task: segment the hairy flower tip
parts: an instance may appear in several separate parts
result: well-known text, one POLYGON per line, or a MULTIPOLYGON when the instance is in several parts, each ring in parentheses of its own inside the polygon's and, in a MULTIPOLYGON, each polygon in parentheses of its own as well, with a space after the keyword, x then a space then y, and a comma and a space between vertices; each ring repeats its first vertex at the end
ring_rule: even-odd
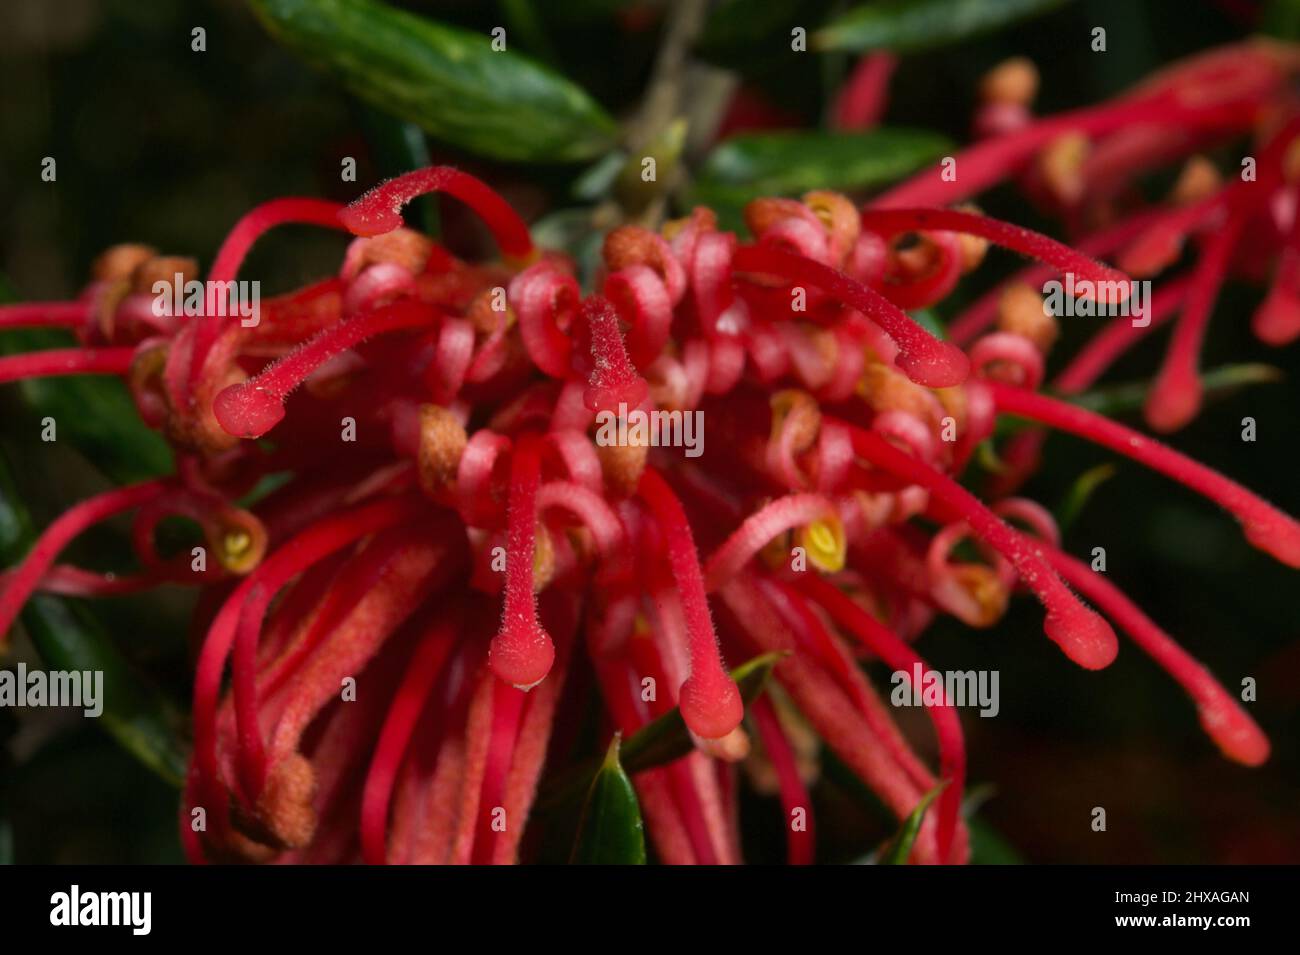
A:
POLYGON ((1256 723, 1236 703, 1227 693, 1217 687, 1213 698, 1197 703, 1198 718, 1204 730, 1227 757, 1246 766, 1255 767, 1267 761, 1271 751, 1269 740, 1256 723))
POLYGON ((709 679, 703 675, 691 674, 680 687, 679 708, 684 721, 692 732, 705 740, 719 740, 729 736, 740 724, 744 716, 744 705, 737 686, 731 679, 709 679))
POLYGON ((493 234, 503 254, 522 259, 530 257, 534 250, 528 227, 501 196, 477 178, 450 167, 438 166, 417 170, 387 181, 372 189, 338 213, 339 220, 355 235, 374 236, 394 231, 404 225, 400 210, 408 203, 419 196, 433 192, 443 192, 462 201, 478 214, 493 234))
POLYGON ((1118 641, 1114 630, 1104 618, 1090 609, 1079 604, 1073 607, 1066 606, 1050 611, 1044 618, 1044 632, 1071 660, 1085 669, 1098 670, 1109 666, 1115 659, 1118 653, 1118 641))
POLYGON ((1256 310, 1252 318, 1252 331, 1263 343, 1276 347, 1289 344, 1300 336, 1300 297, 1287 290, 1283 290, 1275 287, 1256 310))
POLYGON ((522 690, 530 690, 544 680, 553 666, 555 653, 553 641, 537 620, 526 614, 519 614, 508 620, 503 620, 502 632, 492 640, 489 651, 489 664, 494 674, 503 681, 522 690))
POLYGON ((1181 362, 1167 364, 1158 375, 1148 395, 1144 410, 1144 417, 1150 427, 1159 433, 1171 433, 1187 425, 1198 413, 1202 400, 1202 385, 1194 369, 1181 362))
POLYGON ((1268 506, 1257 508, 1257 513, 1241 519, 1244 536, 1251 545, 1269 554, 1281 562, 1293 568, 1300 569, 1300 523, 1289 516, 1268 506))
POLYGON ((243 438, 258 438, 270 431, 285 417, 285 411, 282 397, 259 387, 255 379, 241 384, 228 387, 217 395, 213 403, 213 410, 222 428, 230 434, 243 438))
POLYGON ((590 369, 589 386, 584 393, 584 404, 592 411, 618 411, 620 404, 632 409, 639 407, 649 395, 649 385, 636 371, 629 358, 620 329, 617 311, 609 300, 601 296, 590 296, 581 306, 579 318, 580 329, 589 340, 590 369))

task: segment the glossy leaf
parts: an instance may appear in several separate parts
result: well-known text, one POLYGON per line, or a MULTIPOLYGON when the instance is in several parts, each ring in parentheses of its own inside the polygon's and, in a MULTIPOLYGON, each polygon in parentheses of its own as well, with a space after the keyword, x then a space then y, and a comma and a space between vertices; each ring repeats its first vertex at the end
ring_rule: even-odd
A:
POLYGON ((805 131, 742 135, 728 139, 708 156, 692 189, 691 201, 709 204, 739 205, 759 196, 795 196, 811 190, 859 191, 888 184, 940 158, 951 145, 944 136, 926 131, 888 128, 862 132, 805 131))
POLYGON ((816 50, 861 52, 884 49, 900 52, 912 52, 944 46, 993 31, 1012 23, 1061 7, 1066 0, 883 0, 883 2, 855 6, 812 35, 810 44, 816 50))
POLYGON ((616 130, 613 120, 581 89, 557 73, 509 49, 493 51, 491 36, 449 27, 373 0, 248 0, 270 34, 312 64, 328 72, 362 100, 417 124, 438 139, 481 155, 518 161, 576 161, 596 157, 611 147, 616 130))
MULTIPOLYGON (((120 744, 161 777, 178 786, 183 778, 186 754, 177 732, 181 718, 156 689, 143 680, 109 639, 87 606, 67 599, 39 593, 28 601, 20 619, 46 667, 57 670, 100 671, 103 675, 102 694, 103 712, 97 719, 120 744)), ((29 550, 34 537, 29 516, 18 498, 6 461, 0 458, 0 565, 10 567, 29 550)))
POLYGON ((643 865, 646 861, 644 829, 637 796, 630 778, 619 761, 621 737, 616 734, 607 751, 604 761, 592 782, 583 810, 570 862, 575 864, 628 865, 643 865))

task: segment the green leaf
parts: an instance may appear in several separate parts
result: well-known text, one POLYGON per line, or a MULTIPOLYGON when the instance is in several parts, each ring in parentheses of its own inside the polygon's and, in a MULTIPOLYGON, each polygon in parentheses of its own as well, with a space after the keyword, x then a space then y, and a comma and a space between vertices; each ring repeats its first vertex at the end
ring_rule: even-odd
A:
MULTIPOLYGON (((45 665, 52 669, 100 671, 103 675, 101 699, 104 709, 98 721, 123 747, 167 781, 179 786, 185 771, 186 751, 176 731, 182 720, 158 690, 143 680, 108 638, 89 609, 83 604, 45 594, 37 594, 28 601, 20 619, 45 665)), ((7 462, 0 457, 0 564, 11 565, 29 550, 34 536, 29 516, 18 499, 7 462)))
POLYGON ((905 821, 890 845, 881 855, 880 864, 887 865, 901 865, 906 864, 916 838, 919 832, 926 812, 946 785, 946 781, 938 784, 923 797, 905 821))
POLYGON ((591 785, 584 807, 570 861, 574 864, 623 865, 643 865, 646 861, 644 829, 637 796, 630 778, 620 763, 619 755, 621 738, 616 734, 609 747, 605 758, 591 785))
POLYGON ((535 161, 578 161, 599 156, 612 145, 616 130, 613 120, 580 88, 553 71, 513 51, 493 51, 490 36, 449 27, 372 0, 248 0, 270 35, 311 63, 329 73, 361 99, 415 123, 439 139, 478 154, 504 160, 535 161))
POLYGON ((977 816, 967 820, 970 837, 970 865, 1023 865, 1026 861, 1013 846, 998 832, 977 816))
MULTIPOLYGON (((1280 369, 1264 363, 1244 363, 1223 366, 1201 374, 1200 379, 1205 401, 1229 395, 1246 386, 1280 382, 1284 376, 1280 369)), ((1065 400, 1100 414, 1111 416, 1140 410, 1144 406, 1151 386, 1150 382, 1143 381, 1103 387, 1080 395, 1065 396, 1065 400)))
POLYGON ((993 31, 1022 19, 1038 15, 1063 5, 1066 0, 885 0, 879 3, 854 7, 812 35, 810 41, 813 48, 820 51, 838 50, 860 52, 887 48, 897 52, 912 52, 940 47, 993 31))
POLYGON ((725 141, 708 156, 692 189, 691 202, 738 206, 760 196, 790 196, 813 190, 859 191, 890 183, 938 159, 952 146, 949 140, 938 134, 917 130, 885 128, 864 132, 797 131, 736 136, 725 141))
MULTIPOLYGON (((626 771, 632 774, 671 762, 690 753, 695 746, 678 708, 674 707, 630 737, 621 748, 621 762, 626 771)), ((552 809, 572 799, 586 787, 598 769, 594 761, 576 766, 546 786, 536 804, 539 811, 552 809)), ((753 701, 765 687, 775 666, 786 654, 782 652, 771 652, 754 658, 730 672, 746 705, 753 701)))
POLYGON ((1063 531, 1073 524, 1097 488, 1116 474, 1118 469, 1113 463, 1105 463, 1087 470, 1072 483, 1057 511, 1057 525, 1063 531))

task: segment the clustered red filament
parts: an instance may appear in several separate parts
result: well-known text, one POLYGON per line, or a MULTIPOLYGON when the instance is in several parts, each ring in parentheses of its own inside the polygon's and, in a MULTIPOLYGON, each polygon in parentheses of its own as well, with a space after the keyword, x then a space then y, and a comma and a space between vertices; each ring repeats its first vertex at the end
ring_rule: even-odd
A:
MULTIPOLYGON (((1158 281, 1145 324, 1113 317, 1051 380, 1061 396, 1088 390, 1128 348, 1166 323, 1178 329, 1147 413, 1150 424, 1170 431, 1198 407, 1197 353, 1221 284, 1252 269, 1273 281, 1253 325, 1263 340, 1281 345, 1300 329, 1299 232, 1289 155, 1299 128, 1272 120, 1300 63, 1293 51, 1255 42, 1194 59, 1105 105, 1035 119, 1022 73, 989 85, 975 127, 985 139, 955 156, 957 177, 932 168, 864 206, 829 191, 751 202, 743 241, 701 207, 657 230, 626 224, 609 233, 588 295, 569 256, 534 250, 526 223, 481 180, 443 166, 384 182, 348 207, 311 199, 272 200, 238 221, 207 277, 230 282, 266 230, 295 222, 352 233, 338 274, 264 302, 259 323, 151 316, 147 279, 198 268, 141 246, 117 246, 96 263, 93 283, 77 301, 0 306, 0 328, 57 327, 76 333, 79 346, 0 358, 0 382, 60 373, 121 375, 141 412, 178 450, 177 474, 105 493, 69 509, 0 580, 0 633, 36 591, 100 596, 183 582, 203 588, 197 617, 205 627, 193 690, 194 750, 180 815, 186 851, 194 861, 515 862, 553 736, 599 691, 601 748, 677 711, 694 743, 688 755, 637 772, 633 778, 656 856, 669 863, 739 862, 737 762, 752 759, 787 817, 808 820, 786 834, 791 863, 816 858, 806 741, 809 726, 901 821, 941 786, 911 851, 913 862, 966 862, 971 840, 961 810, 968 765, 957 700, 927 707, 939 759, 927 766, 868 676, 871 661, 908 675, 934 672, 913 645, 937 613, 993 627, 1020 586, 1043 604, 1045 634, 1081 668, 1106 668, 1119 650, 1109 619, 1187 691, 1207 733, 1228 759, 1254 766, 1268 758, 1269 742, 1241 705, 1108 579, 1066 553, 1050 513, 1013 494, 1041 455, 1045 428, 1066 431, 1154 469, 1228 509, 1255 547, 1300 568, 1300 523, 1222 475, 1141 434, 1039 389, 1060 327, 1043 305, 1042 282, 1071 275, 1100 308, 1122 308, 1135 286, 1099 255, 1158 281), (470 263, 401 223, 403 205, 436 191, 473 209, 496 238, 500 260, 470 263), (945 339, 908 313, 943 302, 992 244, 1036 260, 960 312, 945 339), (92 525, 129 512, 141 572, 115 576, 57 561, 63 548, 92 525), (1011 180, 1079 239, 1067 243, 948 204, 1011 180), (1264 130, 1259 179, 1224 185, 1196 151, 1264 130), (174 515, 196 522, 215 558, 203 573, 157 553, 155 529, 174 515), (698 415, 708 428, 698 457, 634 432, 641 415, 698 415), (1176 157, 1190 166, 1168 200, 1132 204, 1132 182, 1176 157), (747 704, 730 670, 762 652, 778 655, 771 687, 747 704), (1006 466, 981 497, 961 480, 986 441, 1006 466), (996 428, 1005 416, 1033 424, 1007 439, 996 428)), ((893 58, 876 54, 858 68, 835 113, 844 128, 866 128, 879 117, 893 58)))

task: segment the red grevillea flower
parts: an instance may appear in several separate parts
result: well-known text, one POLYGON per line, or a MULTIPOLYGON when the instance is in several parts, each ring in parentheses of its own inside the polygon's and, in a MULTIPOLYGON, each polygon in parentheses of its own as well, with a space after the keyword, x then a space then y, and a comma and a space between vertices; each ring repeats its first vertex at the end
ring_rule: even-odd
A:
MULTIPOLYGON (((1183 686, 1225 756, 1252 766, 1268 757, 1268 741, 1234 699, 1115 587, 1060 550, 1053 519, 1030 501, 997 495, 982 500, 958 483, 967 462, 1004 414, 1070 433, 1133 459, 1227 507, 1256 547, 1300 567, 1300 524, 1235 483, 1165 446, 1036 389, 1057 330, 1036 292, 1014 284, 970 309, 947 342, 927 333, 905 310, 943 298, 994 243, 1035 259, 1029 282, 1064 271, 1128 291, 1130 278, 1094 256, 1151 264, 1154 250, 1202 233, 1212 236, 1203 260, 1158 292, 1150 324, 1204 313, 1234 256, 1212 246, 1224 229, 1253 230, 1288 184, 1292 124, 1272 125, 1257 189, 1229 185, 1182 206, 1130 211, 1074 247, 948 204, 1012 174, 1059 198, 1058 167, 1033 167, 1067 133, 1097 137, 1096 151, 1142 127, 1135 169, 1184 145, 1253 129, 1283 96, 1292 56, 1255 45, 1197 60, 1111 104, 1045 120, 1004 111, 996 134, 960 157, 958 184, 921 176, 863 210, 831 192, 751 203, 743 242, 701 207, 657 232, 626 225, 608 235, 594 293, 584 295, 567 256, 534 250, 526 224, 484 183, 451 168, 424 169, 384 184, 346 208, 306 199, 274 200, 239 221, 208 277, 230 281, 249 246, 268 228, 302 221, 354 233, 338 274, 265 303, 259 323, 155 318, 147 306, 152 277, 199 270, 136 245, 109 250, 80 300, 0 307, 0 327, 55 325, 77 330, 82 347, 0 360, 0 381, 45 374, 117 374, 179 453, 178 473, 79 503, 50 526, 0 591, 0 632, 35 590, 95 594, 178 581, 202 587, 191 768, 181 808, 181 832, 192 860, 515 862, 551 739, 593 680, 603 703, 602 733, 629 735, 677 707, 696 743, 692 753, 634 778, 657 856, 668 863, 738 863, 736 761, 762 758, 786 813, 810 812, 804 741, 809 725, 901 820, 940 783, 945 785, 912 850, 917 862, 965 862, 970 840, 960 812, 967 754, 955 700, 927 707, 939 758, 932 769, 900 730, 860 663, 929 670, 912 642, 938 612, 989 627, 1020 584, 1044 605, 1044 633, 1081 667, 1105 668, 1118 652, 1112 621, 1183 686), (401 225, 401 205, 428 191, 443 191, 474 209, 497 238, 501 262, 470 264, 401 225), (64 545, 89 525, 131 511, 142 572, 124 582, 55 562, 64 545), (157 556, 152 531, 169 514, 198 520, 219 560, 202 575, 157 556), (695 457, 635 435, 634 417, 701 413, 709 444, 695 457), (726 667, 764 651, 784 651, 772 693, 747 709, 726 667), (270 473, 288 481, 243 510, 234 504, 270 473), (965 539, 981 558, 956 558, 965 539)), ((1145 328, 1108 326, 1058 378, 1063 394, 1085 389, 1145 328)), ((1295 273, 1288 218, 1263 325, 1270 340, 1286 340, 1295 273)), ((840 109, 843 123, 870 123, 889 63, 868 62, 840 109)), ((1118 196, 1113 161, 1079 169, 1073 217, 1118 196)), ((814 859, 810 825, 789 831, 791 862, 814 859)))

